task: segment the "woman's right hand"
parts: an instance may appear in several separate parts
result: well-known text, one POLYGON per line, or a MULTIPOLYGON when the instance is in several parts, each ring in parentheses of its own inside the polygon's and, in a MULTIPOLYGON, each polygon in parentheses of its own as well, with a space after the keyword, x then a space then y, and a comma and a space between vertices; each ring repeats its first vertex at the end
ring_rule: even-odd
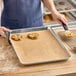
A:
POLYGON ((2 37, 6 37, 5 33, 3 32, 11 32, 13 31, 9 29, 2 26, 0 26, 0 34, 2 37))

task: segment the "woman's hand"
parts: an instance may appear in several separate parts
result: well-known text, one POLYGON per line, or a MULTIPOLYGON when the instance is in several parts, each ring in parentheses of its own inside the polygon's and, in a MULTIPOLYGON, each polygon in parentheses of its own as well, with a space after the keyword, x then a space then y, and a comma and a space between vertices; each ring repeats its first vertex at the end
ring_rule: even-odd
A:
POLYGON ((53 19, 59 23, 59 24, 63 25, 63 23, 66 25, 68 25, 67 20, 64 15, 63 15, 58 12, 54 12, 53 14, 52 12, 53 19))
POLYGON ((10 29, 3 27, 0 26, 0 34, 2 37, 6 37, 4 32, 12 32, 10 29))
POLYGON ((51 12, 54 19, 56 21, 62 25, 64 23, 66 25, 68 25, 67 22, 66 18, 56 10, 54 3, 54 0, 42 0, 44 4, 49 10, 51 12))

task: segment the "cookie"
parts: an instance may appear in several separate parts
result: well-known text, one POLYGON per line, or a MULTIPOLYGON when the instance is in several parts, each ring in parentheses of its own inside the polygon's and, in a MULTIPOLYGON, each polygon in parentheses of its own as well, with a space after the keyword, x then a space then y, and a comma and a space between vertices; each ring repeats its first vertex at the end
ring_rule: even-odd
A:
POLYGON ((38 39, 39 34, 37 33, 31 33, 27 34, 27 36, 28 38, 33 40, 38 39))
POLYGON ((46 14, 43 18, 44 23, 49 23, 53 21, 54 21, 54 20, 51 14, 47 15, 46 14))
POLYGON ((65 32, 64 34, 64 38, 71 38, 75 37, 75 34, 72 32, 65 32))
POLYGON ((60 5, 65 5, 65 2, 59 2, 60 5))
POLYGON ((70 9, 72 8, 69 7, 65 8, 65 10, 72 10, 70 9))
POLYGON ((11 37, 12 40, 16 41, 20 41, 22 38, 23 37, 19 34, 13 34, 11 37))
POLYGON ((46 15, 43 17, 44 23, 50 23, 51 21, 51 19, 49 15, 46 15))

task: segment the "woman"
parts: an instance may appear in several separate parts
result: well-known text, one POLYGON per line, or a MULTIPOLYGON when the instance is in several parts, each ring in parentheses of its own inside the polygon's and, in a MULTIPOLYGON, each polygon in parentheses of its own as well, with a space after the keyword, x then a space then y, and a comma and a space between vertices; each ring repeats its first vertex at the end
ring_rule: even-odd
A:
POLYGON ((62 24, 62 22, 67 25, 67 22, 64 16, 63 16, 58 12, 57 11, 54 5, 53 0, 7 0, 3 0, 4 8, 2 13, 1 22, 2 27, 0 27, 0 35, 4 36, 4 31, 11 32, 12 28, 13 29, 25 28, 38 27, 43 25, 42 18, 41 3, 41 1, 44 3, 44 4, 50 11, 51 12, 54 19, 61 24, 62 24), (8 28, 10 29, 7 29, 8 28))

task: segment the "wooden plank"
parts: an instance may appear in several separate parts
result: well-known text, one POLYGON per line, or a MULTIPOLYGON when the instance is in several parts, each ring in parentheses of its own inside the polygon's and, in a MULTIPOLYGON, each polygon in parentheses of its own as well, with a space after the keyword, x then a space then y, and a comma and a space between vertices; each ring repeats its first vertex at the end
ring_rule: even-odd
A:
POLYGON ((24 66, 21 64, 20 63, 12 47, 12 46, 9 45, 6 39, 0 37, 0 54, 4 54, 5 58, 5 60, 1 61, 0 62, 0 76, 2 74, 6 75, 5 76, 9 74, 11 76, 12 73, 12 75, 14 74, 18 75, 16 74, 24 74, 28 76, 31 76, 28 74, 32 74, 35 75, 33 74, 34 72, 36 76, 36 74, 39 75, 46 74, 48 76, 51 74, 54 75, 52 74, 57 75, 58 75, 70 73, 75 73, 76 71, 76 54, 74 53, 72 53, 72 57, 67 61, 57 62, 53 63, 49 63, 37 65, 28 66, 24 66))

